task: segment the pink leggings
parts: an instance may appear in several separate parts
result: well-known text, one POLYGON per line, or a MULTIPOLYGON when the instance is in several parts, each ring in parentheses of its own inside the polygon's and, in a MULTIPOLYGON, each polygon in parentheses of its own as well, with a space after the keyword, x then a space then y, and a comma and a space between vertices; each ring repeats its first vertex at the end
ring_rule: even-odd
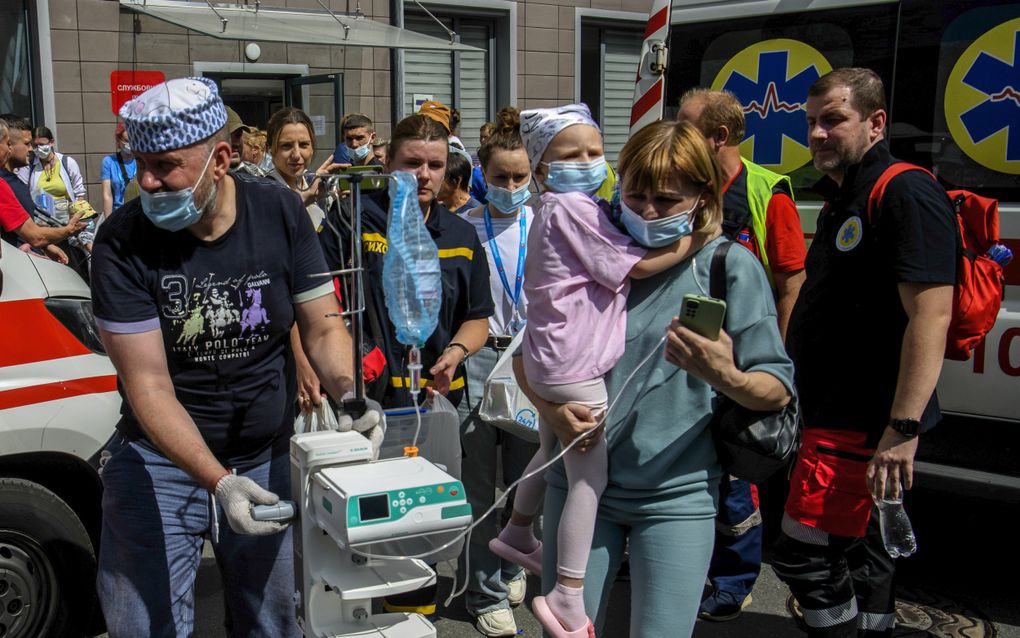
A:
MULTIPOLYGON (((557 573, 564 577, 580 579, 584 577, 591 547, 599 500, 607 484, 608 462, 607 446, 604 428, 597 436, 596 442, 585 453, 572 449, 563 457, 568 483, 568 492, 562 512, 558 533, 557 573)), ((545 479, 541 473, 523 482, 518 486, 514 509, 525 516, 535 516, 540 508, 545 490, 545 479)), ((600 390, 590 386, 572 401, 566 400, 561 392, 550 392, 551 387, 533 383, 535 391, 548 400, 559 403, 572 402, 587 404, 597 414, 604 413, 606 404, 604 384, 600 390)), ((557 440, 552 428, 540 423, 540 448, 527 467, 525 475, 534 471, 552 458, 555 452, 557 440)), ((570 386, 562 386, 557 390, 565 390, 570 386)))

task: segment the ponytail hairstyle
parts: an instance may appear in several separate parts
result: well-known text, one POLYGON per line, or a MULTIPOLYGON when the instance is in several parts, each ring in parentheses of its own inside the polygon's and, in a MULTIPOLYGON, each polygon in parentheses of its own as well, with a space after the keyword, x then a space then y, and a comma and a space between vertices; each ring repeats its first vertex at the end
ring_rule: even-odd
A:
POLYGON ((397 155, 401 146, 407 141, 441 141, 444 145, 448 145, 449 134, 444 126, 435 120, 417 113, 406 117, 397 124, 392 133, 388 155, 390 162, 397 155))
POLYGON ((493 123, 493 131, 490 138, 478 151, 478 158, 484 170, 487 166, 495 151, 512 151, 525 148, 520 132, 520 109, 509 105, 498 112, 493 123))

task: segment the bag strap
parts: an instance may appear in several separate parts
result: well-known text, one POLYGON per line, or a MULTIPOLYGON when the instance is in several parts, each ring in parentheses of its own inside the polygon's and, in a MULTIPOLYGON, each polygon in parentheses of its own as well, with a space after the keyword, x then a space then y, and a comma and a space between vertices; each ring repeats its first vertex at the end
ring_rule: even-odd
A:
POLYGON ((906 162, 896 162, 886 168, 875 183, 869 195, 866 210, 867 222, 873 223, 874 216, 880 211, 881 201, 888 185, 891 180, 902 173, 913 170, 917 170, 926 173, 934 180, 937 178, 928 170, 922 167, 906 162))
POLYGON ((127 173, 125 164, 123 160, 119 151, 114 154, 118 163, 124 184, 126 185, 130 180, 127 173))
POLYGON ((721 300, 725 300, 727 287, 726 282, 726 267, 725 260, 730 248, 734 243, 731 241, 725 241, 715 250, 710 263, 710 280, 709 293, 711 297, 721 300))

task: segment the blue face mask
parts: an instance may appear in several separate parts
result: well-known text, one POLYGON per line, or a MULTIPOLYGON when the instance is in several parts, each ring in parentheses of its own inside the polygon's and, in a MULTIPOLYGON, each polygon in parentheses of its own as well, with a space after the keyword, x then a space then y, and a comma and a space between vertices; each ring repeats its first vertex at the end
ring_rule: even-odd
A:
POLYGON ((486 194, 488 202, 494 206, 499 212, 507 214, 517 212, 530 198, 531 194, 529 190, 529 184, 524 184, 516 189, 510 190, 487 183, 488 190, 486 194))
POLYGON ((201 172, 201 176, 194 186, 175 191, 150 193, 141 188, 140 198, 143 211, 146 216, 153 224, 159 228, 174 232, 182 230, 198 221, 205 209, 215 197, 216 191, 215 184, 201 207, 197 206, 194 201, 194 192, 198 187, 205 175, 214 153, 215 149, 209 156, 201 172))
POLYGON ((607 176, 606 160, 603 156, 588 162, 576 162, 556 161, 548 163, 542 162, 548 167, 548 174, 545 181, 545 187, 549 190, 560 193, 573 192, 580 192, 590 195, 597 191, 607 176))
POLYGON ((695 202, 693 206, 686 211, 667 217, 651 220, 647 220, 627 206, 621 198, 620 205, 621 221, 632 238, 641 245, 650 248, 659 248, 670 244, 694 232, 690 223, 690 215, 699 206, 700 200, 695 202))
POLYGON ((348 153, 353 160, 362 161, 368 156, 371 151, 371 144, 366 143, 356 148, 347 147, 348 153))

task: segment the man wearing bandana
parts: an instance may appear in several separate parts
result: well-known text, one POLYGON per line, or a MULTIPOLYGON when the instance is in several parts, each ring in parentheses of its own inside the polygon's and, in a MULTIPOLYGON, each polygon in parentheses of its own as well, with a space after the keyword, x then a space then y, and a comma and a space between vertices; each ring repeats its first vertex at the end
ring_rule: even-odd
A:
MULTIPOLYGON (((93 258, 93 302, 101 336, 118 373, 123 413, 104 468, 103 524, 97 589, 111 636, 191 635, 194 621, 194 582, 206 533, 210 535, 223 582, 229 632, 237 636, 301 636, 294 618, 291 532, 284 524, 253 520, 251 506, 273 504, 290 493, 288 451, 296 389, 289 343, 290 327, 296 322, 315 371, 332 396, 341 397, 352 388, 352 345, 343 323, 330 315, 338 310, 330 281, 312 276, 327 271, 317 238, 297 194, 272 182, 229 171, 231 159, 227 113, 214 84, 204 78, 182 78, 159 85, 125 104, 120 111, 136 156, 140 197, 124 206, 101 227, 93 258)), ((371 408, 361 419, 378 421, 381 413, 371 408)))

